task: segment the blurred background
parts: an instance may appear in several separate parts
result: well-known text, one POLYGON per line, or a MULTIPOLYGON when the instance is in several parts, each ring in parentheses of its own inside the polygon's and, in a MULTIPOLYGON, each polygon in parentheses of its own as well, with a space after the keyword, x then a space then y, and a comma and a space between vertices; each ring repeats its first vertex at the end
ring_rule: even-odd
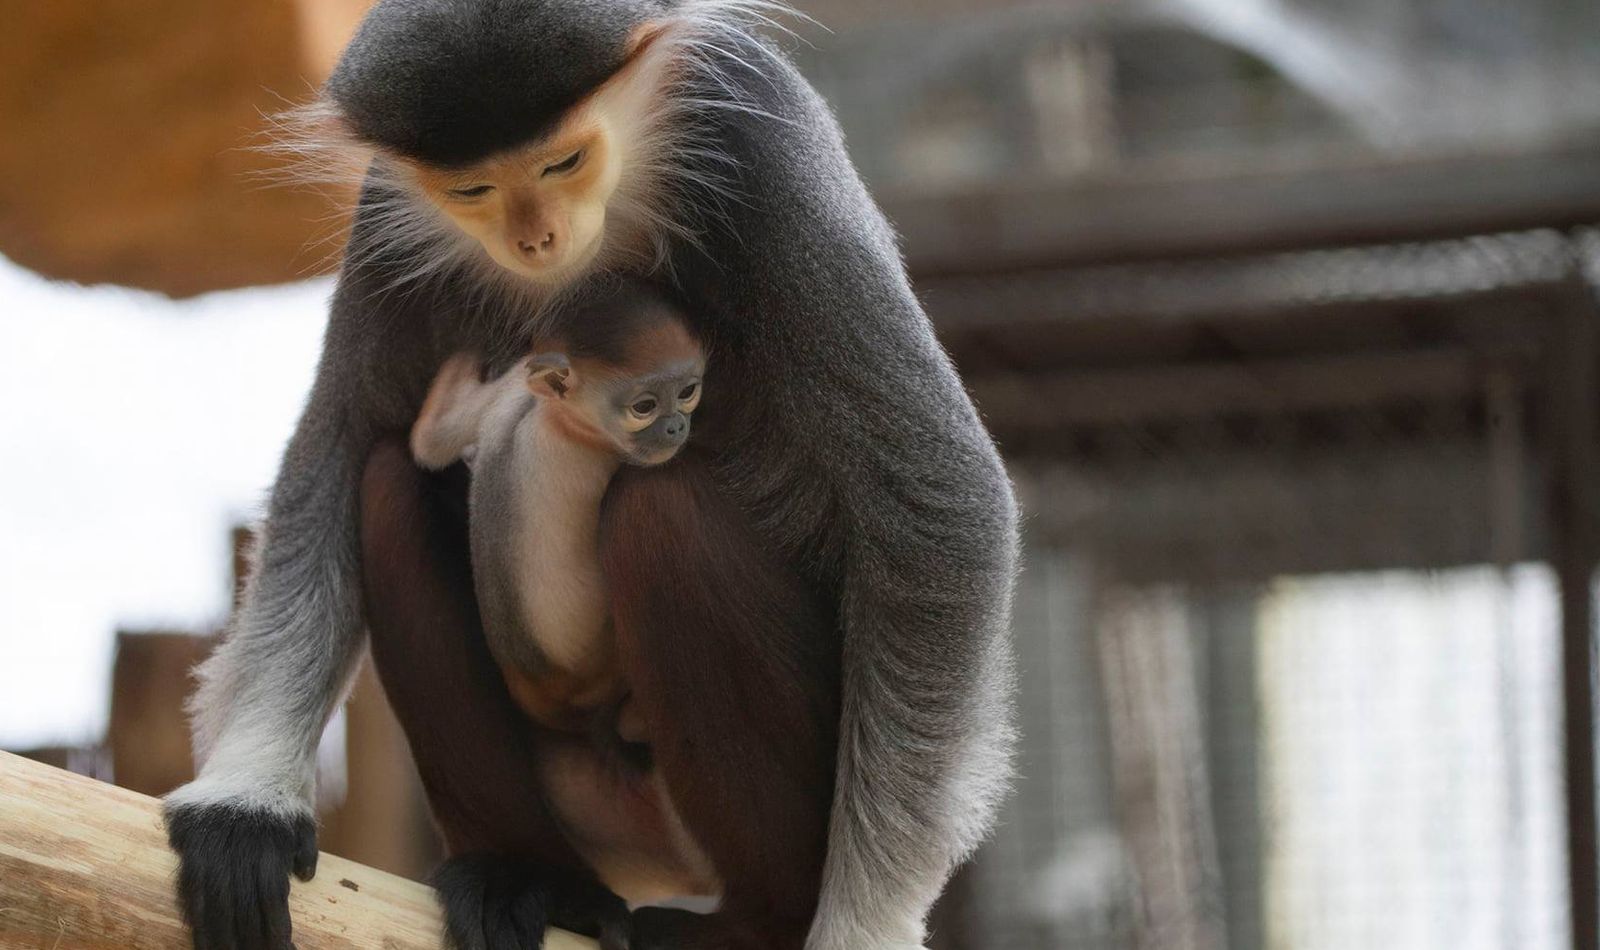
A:
MULTIPOLYGON (((1593 576, 1600 557, 1600 340, 1600 7, 1587 0, 809 0, 800 6, 820 23, 783 42, 839 113, 856 161, 899 230, 916 286, 1008 458, 1026 505, 1026 564, 1016 609, 1022 774, 995 838, 954 882, 934 921, 938 950, 1597 948, 1592 670, 1593 576)), ((229 609, 241 549, 314 367, 342 222, 327 197, 262 185, 261 116, 306 97, 330 67, 366 0, 104 0, 6 4, 0 59, 0 746, 157 795, 191 774, 180 697, 229 609)), ((402 740, 369 676, 324 739, 321 788, 325 849, 416 877, 437 854, 402 740)))

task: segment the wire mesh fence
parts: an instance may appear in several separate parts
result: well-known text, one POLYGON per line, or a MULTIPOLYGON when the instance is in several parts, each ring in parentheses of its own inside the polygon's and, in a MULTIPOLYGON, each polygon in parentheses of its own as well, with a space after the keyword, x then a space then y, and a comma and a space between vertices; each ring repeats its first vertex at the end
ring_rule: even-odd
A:
POLYGON ((990 948, 1365 950, 1369 948, 1552 948, 1572 945, 1562 664, 1562 573, 1554 567, 1595 520, 1587 492, 1573 492, 1570 441, 1596 435, 1571 419, 1569 374, 1596 362, 1579 332, 1596 316, 1583 275, 1592 237, 1542 232, 1402 247, 932 282, 927 297, 1012 463, 1029 521, 1015 626, 1019 656, 1020 779, 1001 828, 962 883, 965 943, 990 948), (976 305, 979 284, 996 291, 986 312, 976 305), (1032 347, 1008 344, 1024 327, 1032 347))

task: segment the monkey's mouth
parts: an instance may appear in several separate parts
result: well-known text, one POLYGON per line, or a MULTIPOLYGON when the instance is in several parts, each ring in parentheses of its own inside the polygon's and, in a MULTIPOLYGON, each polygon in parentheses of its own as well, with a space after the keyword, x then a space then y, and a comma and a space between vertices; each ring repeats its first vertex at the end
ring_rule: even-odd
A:
POLYGON ((574 278, 591 265, 599 255, 603 241, 603 234, 597 234, 581 247, 575 248, 554 260, 533 262, 519 257, 507 250, 509 264, 501 263, 523 278, 543 284, 563 284, 574 278))
POLYGON ((630 454, 629 459, 630 464, 639 467, 650 467, 660 465, 670 461, 683 449, 682 444, 649 451, 636 451, 630 454))

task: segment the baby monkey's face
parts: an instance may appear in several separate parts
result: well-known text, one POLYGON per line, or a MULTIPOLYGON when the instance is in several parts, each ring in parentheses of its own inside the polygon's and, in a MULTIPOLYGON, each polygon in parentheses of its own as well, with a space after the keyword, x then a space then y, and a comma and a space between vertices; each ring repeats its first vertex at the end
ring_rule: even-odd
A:
POLYGON ((659 465, 673 458, 686 442, 690 431, 690 417, 701 400, 703 361, 696 360, 661 368, 659 372, 647 376, 619 379, 607 395, 606 432, 627 463, 640 466, 659 465))
POLYGON ((607 444, 627 464, 639 466, 659 465, 673 459, 690 435, 690 416, 700 403, 705 362, 701 355, 662 362, 639 374, 569 360, 561 354, 541 354, 529 362, 529 390, 546 401, 552 411, 564 414, 571 424, 569 431, 590 441, 607 444))

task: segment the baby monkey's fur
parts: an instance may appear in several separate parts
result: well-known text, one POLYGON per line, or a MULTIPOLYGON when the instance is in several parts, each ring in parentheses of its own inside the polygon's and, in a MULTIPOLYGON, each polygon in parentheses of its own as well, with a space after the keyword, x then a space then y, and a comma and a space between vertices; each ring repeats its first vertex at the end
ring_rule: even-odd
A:
POLYGON ((690 416, 700 403, 706 355, 671 301, 643 282, 627 281, 577 303, 567 314, 566 328, 552 340, 536 342, 531 358, 486 382, 478 358, 465 353, 449 358, 436 376, 411 435, 412 456, 425 468, 440 469, 469 456, 473 474, 469 493, 471 549, 477 595, 489 644, 513 697, 540 725, 559 730, 582 732, 599 722, 628 742, 644 742, 642 727, 626 708, 627 687, 618 674, 607 596, 598 549, 600 506, 614 474, 624 464, 647 466, 671 461, 689 438, 690 416))

